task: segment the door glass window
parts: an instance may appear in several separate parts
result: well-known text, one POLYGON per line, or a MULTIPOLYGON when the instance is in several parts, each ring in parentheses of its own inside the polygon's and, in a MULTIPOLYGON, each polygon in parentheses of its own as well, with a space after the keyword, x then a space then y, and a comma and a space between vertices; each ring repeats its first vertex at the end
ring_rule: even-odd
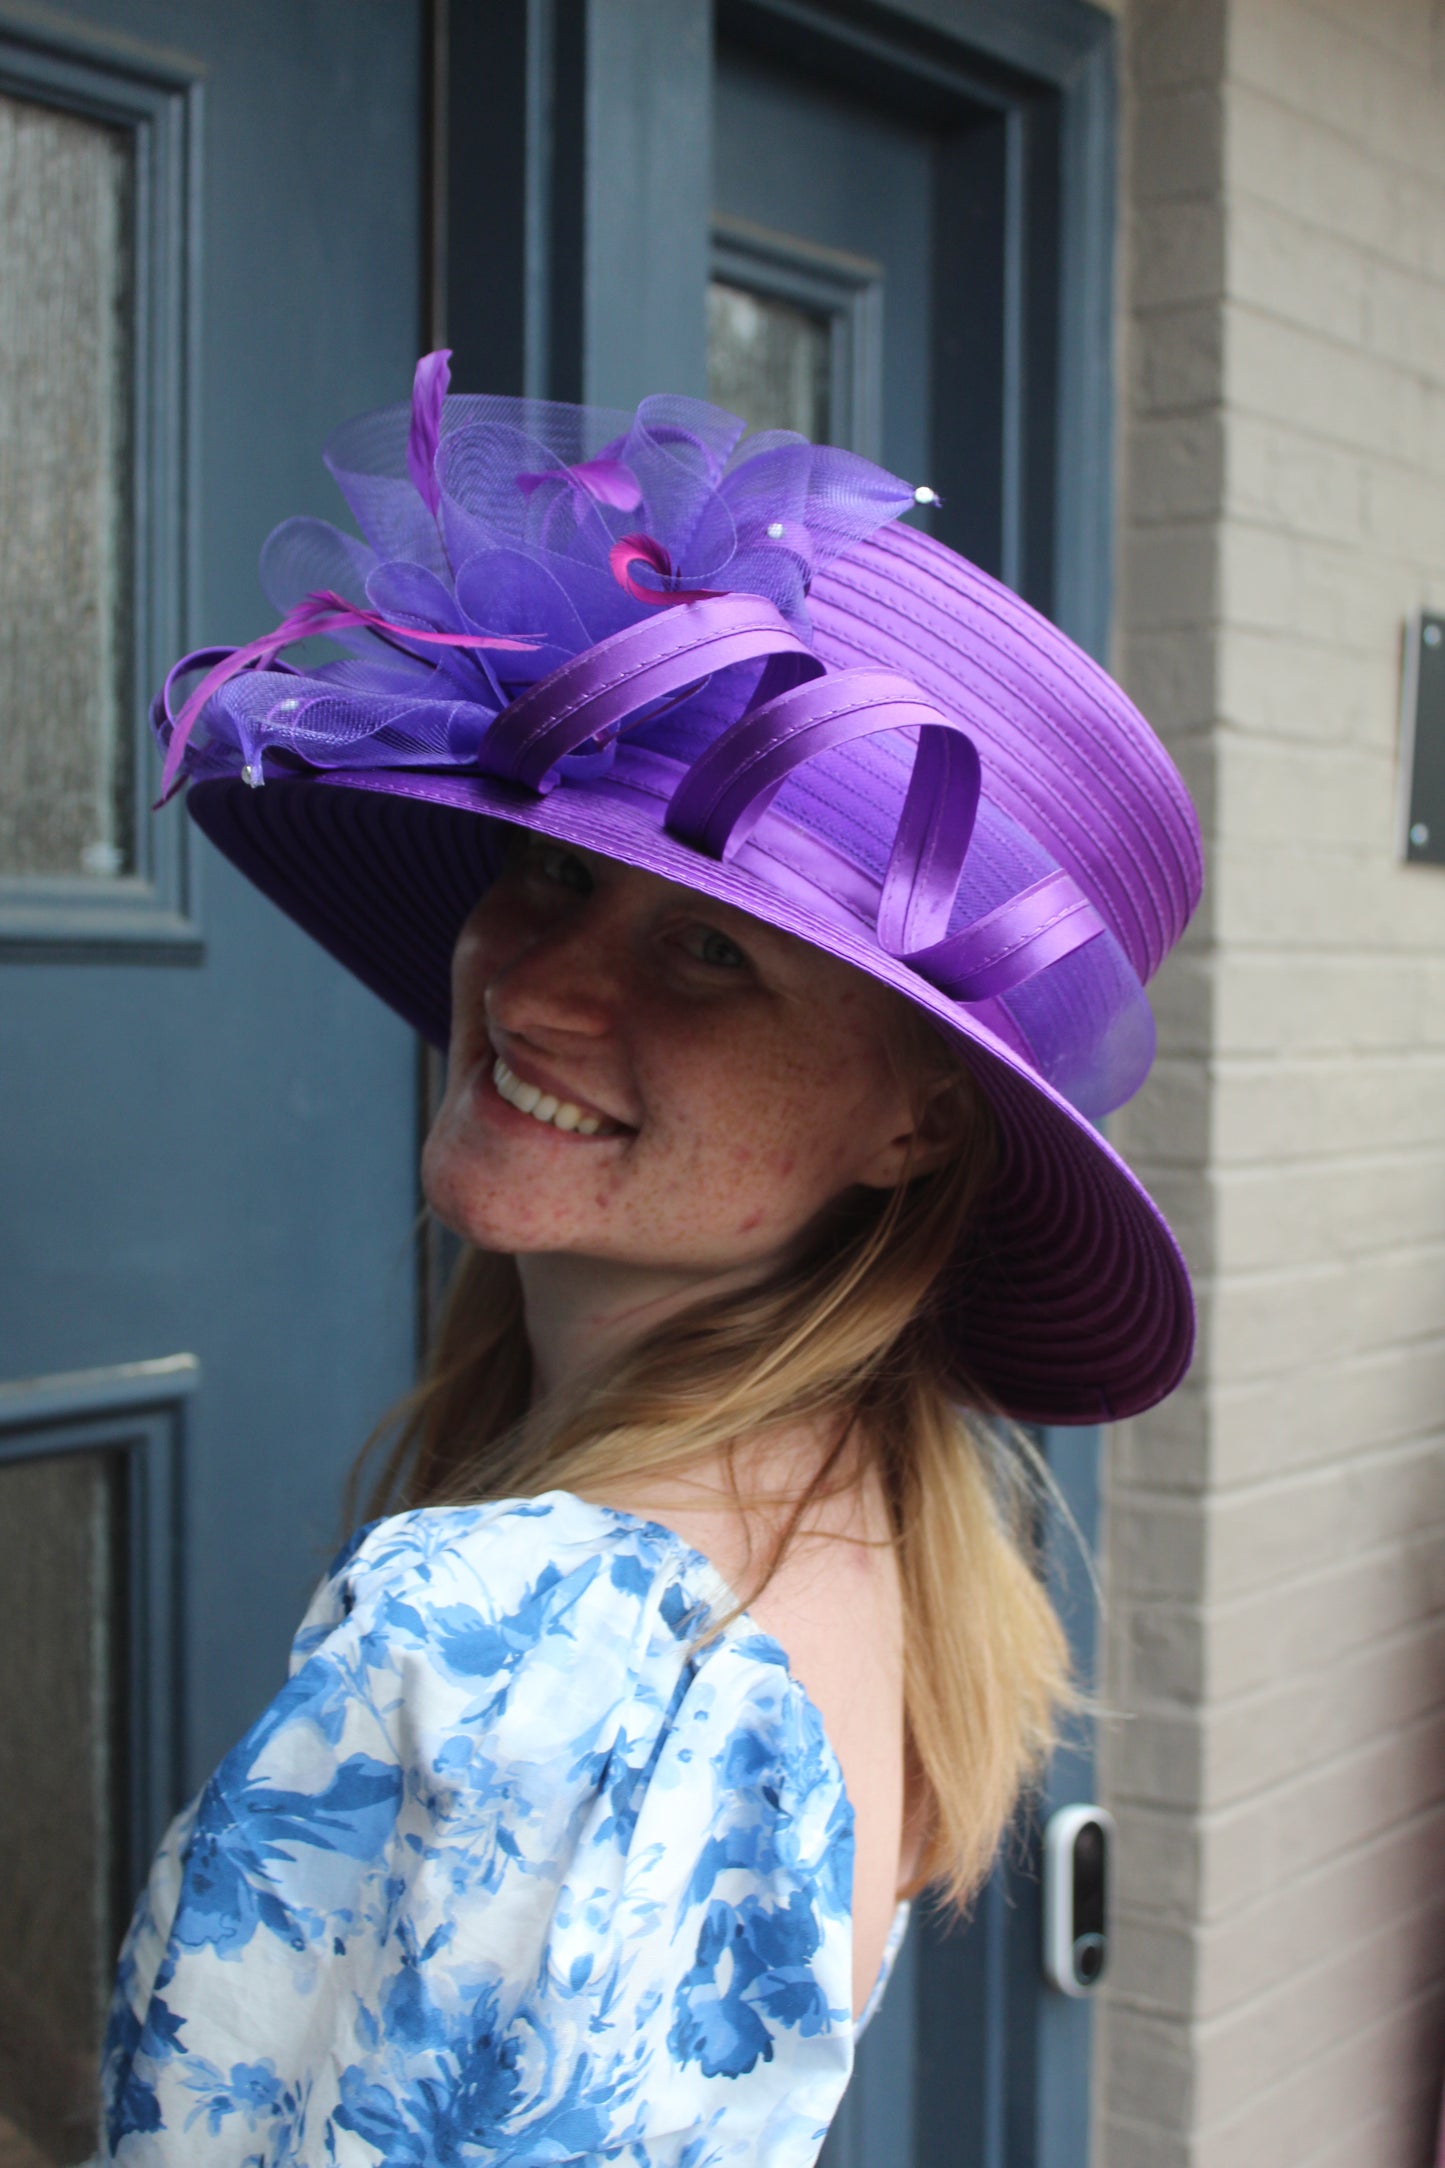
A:
POLYGON ((129 589, 133 147, 129 133, 28 100, 0 94, 0 529, 0 875, 117 877, 135 870, 128 593, 129 589))
POLYGON ((0 2160, 24 2168, 85 2160, 94 2144, 94 2077, 104 2001, 117 1940, 117 1876, 124 1851, 118 1813, 120 1710, 117 1544, 121 1523, 120 1474, 114 1453, 78 1451, 0 1466, 0 1686, 0 2160))
POLYGON ((747 421, 753 430, 786 429, 798 431, 815 441, 828 441, 832 437, 831 320, 826 313, 812 311, 783 297, 758 293, 714 277, 708 287, 707 343, 709 399, 747 421))

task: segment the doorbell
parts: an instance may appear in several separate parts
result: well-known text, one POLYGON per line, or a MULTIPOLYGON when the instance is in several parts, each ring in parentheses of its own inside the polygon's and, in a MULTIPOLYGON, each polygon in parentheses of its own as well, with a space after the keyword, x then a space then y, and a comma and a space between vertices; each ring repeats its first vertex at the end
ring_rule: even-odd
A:
POLYGON ((1069 1997, 1087 1995, 1102 1979, 1108 1960, 1108 1904, 1115 1826, 1111 1816, 1098 1806, 1075 1804, 1054 1812, 1044 1832, 1042 1880, 1043 1968, 1049 1982, 1069 1997))

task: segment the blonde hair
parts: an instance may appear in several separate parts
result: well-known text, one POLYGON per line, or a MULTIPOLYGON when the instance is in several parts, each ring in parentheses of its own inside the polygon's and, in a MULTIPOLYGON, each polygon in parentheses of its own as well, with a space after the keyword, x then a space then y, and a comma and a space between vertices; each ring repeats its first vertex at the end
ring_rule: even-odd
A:
POLYGON ((836 1442, 787 1518, 750 1600, 767 1584, 812 1500, 848 1470, 877 1466, 888 1503, 903 1596, 907 1741, 927 1809, 919 1880, 963 1905, 986 1875, 1019 1796, 1040 1774, 1070 1696, 1068 1643, 1039 1578, 1034 1552, 1040 1475, 1028 1441, 990 1421, 981 1396, 961 1390, 942 1326, 942 1275, 958 1299, 957 1259, 994 1161, 992 1117, 965 1071, 924 1025, 915 1035, 953 1137, 945 1164, 890 1191, 849 1196, 804 1250, 758 1285, 701 1302, 620 1353, 584 1389, 529 1412, 530 1365, 518 1275, 511 1257, 464 1251, 425 1376, 371 1443, 392 1441, 368 1507, 373 1511, 567 1490, 596 1495, 637 1476, 675 1469, 784 1426, 822 1419, 836 1442))

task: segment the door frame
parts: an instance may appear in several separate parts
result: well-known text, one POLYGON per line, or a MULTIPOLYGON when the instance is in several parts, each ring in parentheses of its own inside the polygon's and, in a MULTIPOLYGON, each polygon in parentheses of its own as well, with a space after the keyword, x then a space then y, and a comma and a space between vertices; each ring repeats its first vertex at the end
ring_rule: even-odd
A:
MULTIPOLYGON (((1105 659, 1111 612, 1116 39, 1113 18, 1087 0, 487 0, 431 0, 429 315, 432 343, 451 345, 457 388, 629 407, 653 389, 705 393, 705 295, 711 248, 712 55, 720 38, 922 115, 949 137, 941 185, 994 210, 948 259, 952 286, 969 301, 949 326, 951 392, 995 417, 996 468, 953 497, 935 531, 1025 595, 1094 656, 1105 659)), ((978 2168, 1085 2168, 1089 2151, 1092 2004, 1047 1987, 1040 1971, 1039 1833, 1050 1812, 1094 1793, 1093 1736, 1082 1722, 1053 1762, 1043 1797, 1021 1822, 965 1933, 940 1933, 925 1920, 880 2016, 872 2063, 906 2052, 914 2063, 910 2133, 898 2130, 895 2101, 862 2068, 828 2148, 840 2168, 910 2156, 978 2168)), ((1098 1521, 1100 1432, 1060 1428, 1039 1435, 1060 1499, 1044 1508, 1040 1547, 1086 1688, 1096 1672, 1096 1596, 1090 1561, 1098 1521)), ((936 397, 935 440, 948 420, 936 397)))
POLYGON ((942 536, 1016 586, 1093 655, 1104 656, 1109 632, 1113 505, 1113 258, 1116 188, 1116 35, 1112 17, 1084 0, 656 0, 431 0, 429 255, 431 335, 452 345, 457 386, 628 407, 656 387, 704 393, 703 301, 709 267, 712 53, 715 35, 771 52, 938 117, 986 104, 998 126, 974 152, 1002 205, 1003 247, 966 267, 999 297, 997 330, 961 358, 966 391, 998 412, 1001 459, 985 508, 959 507, 964 530, 942 536))

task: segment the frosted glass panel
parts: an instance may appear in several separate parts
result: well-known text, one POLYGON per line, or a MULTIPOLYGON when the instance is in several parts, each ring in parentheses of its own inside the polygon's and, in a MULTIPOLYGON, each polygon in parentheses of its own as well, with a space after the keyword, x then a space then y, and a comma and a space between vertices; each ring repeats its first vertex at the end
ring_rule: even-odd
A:
POLYGON ((55 2164, 85 2160, 93 2144, 94 2066, 117 1931, 117 1870, 120 1853, 120 1654, 117 1551, 121 1512, 120 1474, 115 1455, 78 1452, 0 1466, 0 1749, 0 2168, 39 2157, 55 2164))
POLYGON ((792 428, 817 441, 829 441, 832 431, 830 370, 831 322, 828 315, 715 278, 708 286, 708 397, 715 403, 747 420, 753 429, 792 428))
POLYGON ((132 146, 126 132, 0 93, 0 650, 0 875, 120 875, 134 870, 128 607, 130 496, 132 146))

